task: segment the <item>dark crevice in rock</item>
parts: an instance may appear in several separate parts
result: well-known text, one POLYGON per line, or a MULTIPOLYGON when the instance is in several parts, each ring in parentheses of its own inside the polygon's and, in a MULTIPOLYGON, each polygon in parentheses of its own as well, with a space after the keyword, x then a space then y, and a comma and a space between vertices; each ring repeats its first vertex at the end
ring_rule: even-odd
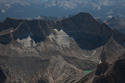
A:
POLYGON ((109 64, 105 62, 102 63, 97 66, 96 74, 95 72, 96 75, 100 75, 105 73, 109 67, 109 64))
POLYGON ((38 80, 38 83, 50 83, 44 80, 38 80))
POLYGON ((0 69, 0 83, 5 83, 6 79, 7 79, 6 76, 1 68, 0 69))

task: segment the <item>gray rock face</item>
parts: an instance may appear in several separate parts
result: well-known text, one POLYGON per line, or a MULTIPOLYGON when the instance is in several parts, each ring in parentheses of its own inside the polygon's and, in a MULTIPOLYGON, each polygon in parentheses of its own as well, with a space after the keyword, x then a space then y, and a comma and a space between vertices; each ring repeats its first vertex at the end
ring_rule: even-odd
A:
POLYGON ((111 37, 107 43, 103 46, 103 50, 101 54, 101 56, 100 56, 102 61, 105 61, 109 63, 112 63, 118 59, 118 57, 122 56, 125 52, 125 48, 121 45, 119 44, 111 37))
POLYGON ((0 44, 0 66, 2 69, 4 73, 6 80, 5 78, 4 83, 75 83, 79 80, 84 76, 84 74, 83 70, 86 69, 94 69, 98 61, 90 60, 89 61, 89 57, 86 57, 85 54, 82 49, 80 49, 76 42, 71 38, 62 30, 58 31, 59 30, 54 30, 43 42, 37 43, 32 44, 33 40, 31 42, 31 39, 29 37, 25 39, 20 40, 18 39, 15 41, 9 44, 5 45, 0 44), (91 65, 88 67, 89 62, 91 65), (72 61, 72 62, 69 61, 73 60, 72 61), (85 63, 88 62, 88 64, 85 63))
POLYGON ((111 37, 109 41, 104 45, 101 51, 102 51, 99 57, 100 57, 101 62, 98 64, 96 70, 95 70, 82 78, 81 80, 76 83, 124 83, 125 80, 123 79, 124 77, 124 73, 123 75, 124 71, 125 57, 125 48, 119 44, 111 37))

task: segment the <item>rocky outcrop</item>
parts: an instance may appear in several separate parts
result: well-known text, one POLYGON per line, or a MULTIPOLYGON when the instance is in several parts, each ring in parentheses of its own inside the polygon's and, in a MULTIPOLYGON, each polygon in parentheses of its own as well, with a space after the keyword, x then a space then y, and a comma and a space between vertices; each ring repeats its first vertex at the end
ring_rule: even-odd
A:
POLYGON ((84 76, 83 71, 75 66, 66 62, 62 57, 58 56, 54 57, 56 56, 52 57, 51 62, 50 60, 50 64, 48 68, 48 74, 50 82, 48 83, 76 83, 80 78, 84 76))
POLYGON ((124 69, 125 71, 125 59, 124 57, 123 59, 124 55, 121 57, 112 64, 113 65, 108 66, 109 64, 108 63, 104 63, 100 64, 97 66, 97 70, 89 74, 82 79, 78 82, 76 83, 124 83, 125 81, 124 76, 125 76, 124 72, 125 73, 124 69))
POLYGON ((103 62, 104 61, 105 63, 105 61, 109 63, 110 64, 111 64, 118 59, 118 57, 122 56, 125 52, 125 48, 114 40, 112 36, 107 43, 103 46, 102 52, 100 56, 100 58, 102 61, 103 62), (112 59, 112 57, 113 57, 113 58, 112 59))
POLYGON ((121 78, 125 77, 120 73, 123 72, 124 74, 124 66, 125 62, 124 61, 125 57, 124 52, 125 54, 125 48, 119 44, 111 37, 109 41, 101 48, 99 49, 103 49, 100 51, 102 51, 100 55, 100 60, 101 60, 97 66, 96 70, 92 70, 94 71, 90 73, 84 77, 79 81, 76 83, 124 83, 125 80, 121 78), (116 70, 117 68, 117 72, 116 70))
MULTIPOLYGON (((108 68, 107 69, 104 73, 103 71, 103 74, 101 74, 94 78, 93 82, 91 83, 124 83, 125 81, 124 77, 125 75, 125 70, 124 72, 125 68, 125 58, 121 58, 123 59, 119 59, 114 63, 112 64, 114 65, 112 65, 108 68)), ((104 68, 104 66, 105 65, 100 64, 100 67, 102 65, 104 68)), ((97 69, 99 68, 98 66, 97 69)))
POLYGON ((5 83, 5 82, 7 78, 4 72, 5 71, 0 68, 0 83, 5 83))

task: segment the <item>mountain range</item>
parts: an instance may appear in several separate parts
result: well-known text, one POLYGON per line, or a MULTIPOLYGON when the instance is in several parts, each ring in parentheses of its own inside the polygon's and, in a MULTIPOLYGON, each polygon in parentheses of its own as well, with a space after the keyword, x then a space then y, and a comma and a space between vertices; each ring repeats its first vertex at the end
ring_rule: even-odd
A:
MULTIPOLYGON (((125 41, 125 35, 118 32, 120 31, 114 30, 109 27, 104 23, 100 23, 93 18, 89 13, 84 13, 82 12, 75 15, 62 19, 55 20, 33 19, 20 19, 8 18, 2 22, 0 24, 0 79, 0 83, 56 83, 92 83, 94 82, 85 82, 88 81, 95 81, 94 83, 98 83, 96 81, 100 80, 100 65, 102 65, 106 62, 109 64, 113 64, 125 53, 125 47, 124 49, 125 41), (85 72, 87 71, 91 71, 92 72, 86 75, 85 72), (95 70, 97 72, 98 80, 95 75, 96 75, 95 70), (85 80, 87 75, 87 80, 85 80), (99 65, 99 70, 98 68, 99 65)), ((106 72, 107 66, 104 65, 104 69, 106 72)), ((122 78, 121 73, 117 72, 115 75, 119 74, 122 78)), ((113 65, 111 65, 110 69, 112 70, 113 65)), ((104 74, 105 73, 102 68, 101 70, 104 74)), ((107 72, 109 72, 110 75, 110 71, 107 72)), ((118 76, 117 79, 119 79, 118 76)), ((117 82, 112 82, 115 83, 117 82)), ((116 67, 117 68, 117 64, 116 67)))
MULTIPOLYGON (((47 36, 51 33, 51 29, 63 30, 65 32, 71 37, 74 38, 74 39, 82 49, 93 49, 98 47, 106 43, 111 36, 115 37, 113 38, 115 39, 123 45, 124 45, 124 35, 120 33, 117 31, 110 29, 105 23, 101 24, 96 21, 91 15, 87 13, 82 13, 82 12, 78 14, 68 18, 66 18, 62 20, 53 21, 39 20, 18 20, 10 18, 7 18, 0 26, 2 27, 1 30, 8 29, 12 27, 16 28, 22 21, 23 23, 19 29, 15 32, 14 33, 14 39, 20 38, 18 39, 20 39, 28 37, 30 35, 32 39, 36 42, 38 42, 43 41, 46 37, 47 36), (35 27, 37 28, 34 28, 35 27)), ((1 43, 9 43, 10 40, 11 42, 9 35, 4 35, 8 37, 7 41, 3 40, 2 39, 1 43)))

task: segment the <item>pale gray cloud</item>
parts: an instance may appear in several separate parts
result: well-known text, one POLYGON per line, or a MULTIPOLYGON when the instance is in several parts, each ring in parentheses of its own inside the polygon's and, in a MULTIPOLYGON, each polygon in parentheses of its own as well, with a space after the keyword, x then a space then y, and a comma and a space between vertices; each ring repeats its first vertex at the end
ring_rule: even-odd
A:
POLYGON ((48 7, 56 6, 61 7, 67 9, 73 9, 78 7, 79 6, 89 6, 99 10, 103 7, 101 6, 110 6, 118 4, 118 3, 125 4, 125 0, 118 1, 114 0, 48 0, 45 2, 45 6, 48 7))
POLYGON ((6 9, 10 8, 12 5, 17 4, 24 6, 30 5, 30 3, 28 1, 24 0, 0 0, 0 6, 1 4, 0 9, 4 9, 2 8, 6 9))
POLYGON ((1 13, 5 13, 6 11, 7 10, 1 9, 1 13))
POLYGON ((101 10, 103 6, 109 6, 118 5, 116 4, 124 5, 125 7, 125 0, 0 0, 0 5, 3 5, 1 6, 0 7, 0 9, 4 7, 2 6, 6 7, 3 9, 8 9, 9 8, 14 4, 19 4, 23 6, 27 6, 31 4, 40 4, 45 6, 46 7, 51 7, 55 6, 60 7, 66 9, 74 9, 80 6, 84 6, 82 7, 87 6, 92 7, 92 8, 100 10, 100 8, 101 10))

